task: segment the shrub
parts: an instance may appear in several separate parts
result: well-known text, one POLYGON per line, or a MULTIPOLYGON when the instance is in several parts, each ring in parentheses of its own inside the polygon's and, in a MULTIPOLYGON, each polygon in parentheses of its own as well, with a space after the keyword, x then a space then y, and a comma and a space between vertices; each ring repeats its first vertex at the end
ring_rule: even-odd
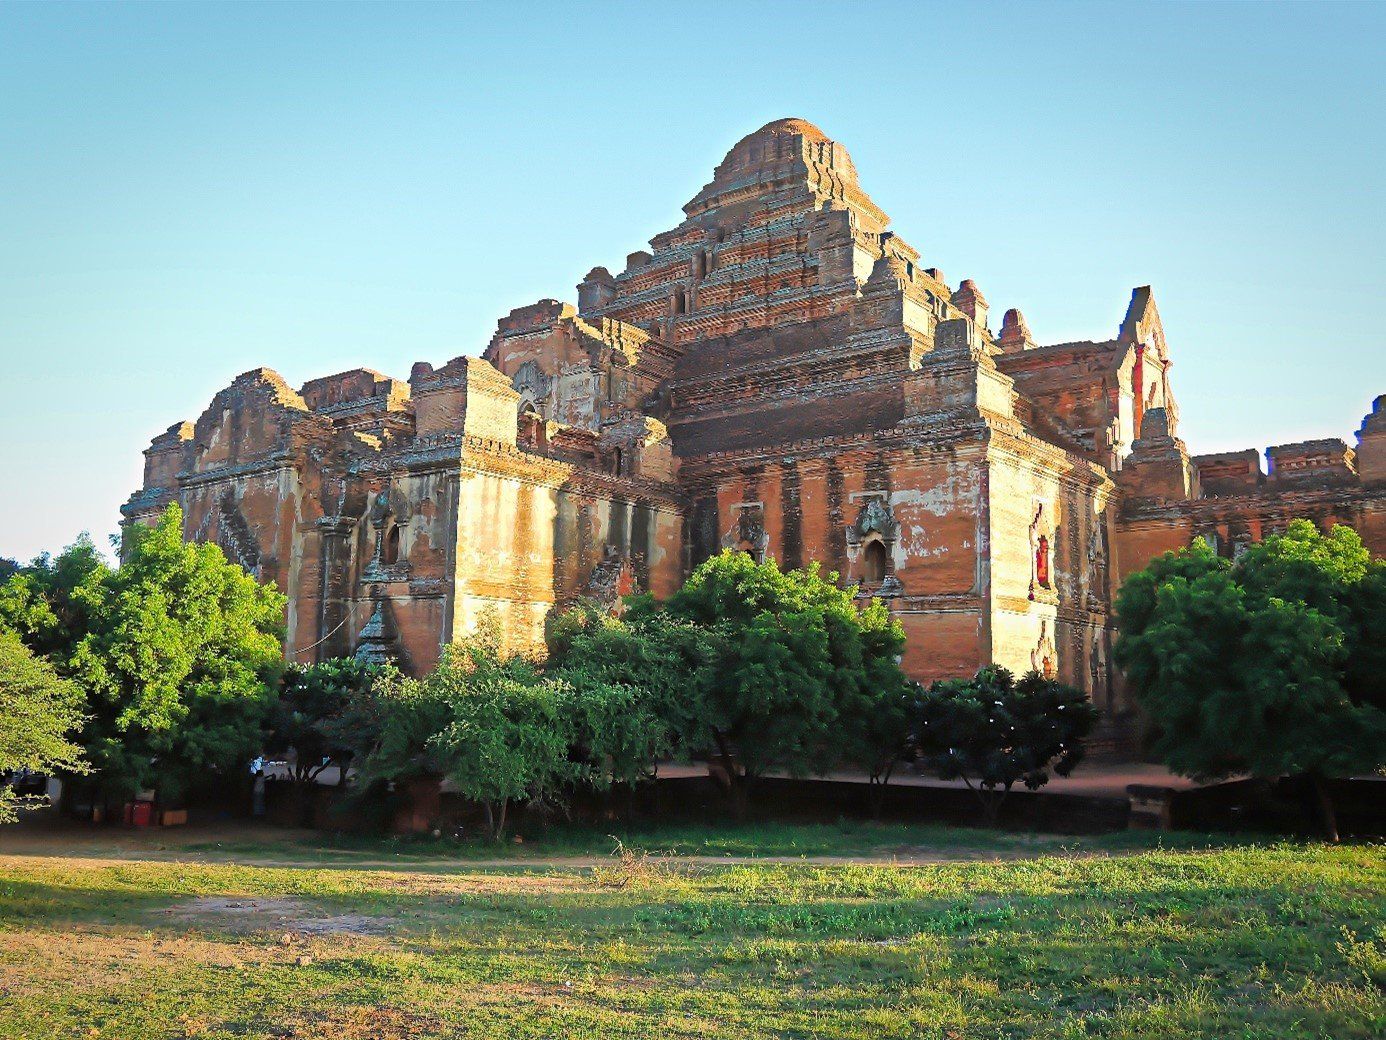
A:
POLYGON ((1047 783, 1050 771, 1067 777, 1084 756, 1084 741, 1097 721, 1098 712, 1084 692, 1031 671, 1017 681, 1009 670, 999 666, 986 666, 971 679, 938 681, 918 694, 913 739, 923 769, 943 780, 961 779, 978 797, 988 823, 994 823, 1002 803, 1017 782, 1034 791, 1047 783))
POLYGON ((581 779, 581 767, 568 755, 575 734, 571 708, 571 687, 559 680, 543 677, 533 665, 520 659, 502 659, 493 647, 477 644, 446 647, 437 668, 421 680, 388 675, 380 684, 386 722, 379 747, 366 766, 369 777, 396 781, 422 776, 450 779, 463 796, 483 806, 491 838, 498 840, 504 835, 510 803, 521 799, 541 803, 559 801, 565 788, 581 779))

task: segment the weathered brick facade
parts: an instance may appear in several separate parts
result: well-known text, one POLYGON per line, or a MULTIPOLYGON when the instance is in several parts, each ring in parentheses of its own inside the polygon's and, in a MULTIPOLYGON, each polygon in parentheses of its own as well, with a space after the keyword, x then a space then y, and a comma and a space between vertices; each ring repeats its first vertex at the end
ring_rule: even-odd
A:
POLYGON ((1136 288, 1115 339, 1039 347, 1020 313, 1009 310, 993 335, 985 297, 970 280, 953 289, 902 240, 860 186, 848 152, 803 120, 779 120, 739 141, 685 211, 684 221, 629 257, 619 275, 598 266, 579 284, 577 306, 544 300, 503 317, 483 357, 416 365, 407 384, 364 369, 312 381, 297 392, 265 368, 239 376, 195 423, 173 426, 147 449, 145 485, 123 509, 128 522, 146 521, 174 498, 185 507, 187 537, 214 540, 259 576, 276 580, 290 597, 288 650, 301 660, 346 653, 391 654, 416 671, 493 609, 513 646, 538 647, 548 611, 583 594, 610 598, 639 587, 666 596, 699 561, 729 545, 796 566, 816 560, 889 603, 909 634, 905 667, 921 680, 970 672, 985 661, 1049 671, 1089 690, 1115 724, 1128 713, 1110 660, 1112 595, 1122 575, 1201 534, 1227 554, 1298 516, 1353 523, 1378 553, 1386 547, 1386 412, 1379 397, 1352 450, 1339 440, 1271 448, 1271 473, 1260 472, 1258 452, 1190 458, 1178 436, 1168 348, 1150 289, 1136 288))

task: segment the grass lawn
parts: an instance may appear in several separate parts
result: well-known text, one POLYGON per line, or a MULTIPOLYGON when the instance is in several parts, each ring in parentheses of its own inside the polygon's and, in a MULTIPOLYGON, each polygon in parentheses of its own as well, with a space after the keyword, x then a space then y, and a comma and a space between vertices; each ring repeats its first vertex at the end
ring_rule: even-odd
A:
POLYGON ((1379 847, 1219 844, 1187 835, 1162 848, 1148 835, 1063 839, 929 828, 780 826, 714 830, 693 827, 626 834, 626 842, 673 854, 608 856, 610 838, 574 831, 503 852, 485 848, 357 842, 331 850, 305 840, 124 850, 118 857, 90 846, 10 856, 0 835, 0 1038, 208 1038, 641 1037, 784 1037, 921 1038, 1058 1037, 1381 1038, 1386 1032, 1386 851, 1379 847), (845 857, 859 860, 756 861, 753 856, 845 857))

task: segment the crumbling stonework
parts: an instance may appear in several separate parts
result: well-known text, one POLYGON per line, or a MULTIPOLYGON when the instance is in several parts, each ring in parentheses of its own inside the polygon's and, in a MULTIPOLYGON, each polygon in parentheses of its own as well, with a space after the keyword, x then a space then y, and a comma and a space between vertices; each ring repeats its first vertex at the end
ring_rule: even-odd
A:
POLYGON ((1386 415, 1379 397, 1352 450, 1339 440, 1273 447, 1265 474, 1256 451, 1191 457, 1179 437, 1168 343, 1149 287, 1136 288, 1114 339, 1039 346, 1021 312, 1007 309, 994 336, 987 299, 970 279, 951 290, 938 268, 926 267, 862 189, 847 150, 801 119, 776 121, 739 141, 684 210, 685 220, 628 257, 620 273, 594 267, 577 287, 577 306, 545 299, 504 316, 482 357, 416 365, 407 384, 364 369, 312 381, 296 392, 264 368, 238 377, 196 422, 174 425, 147 449, 145 485, 123 509, 128 522, 145 522, 174 498, 185 506, 187 537, 214 540, 260 577, 277 581, 290 597, 288 651, 301 661, 353 652, 427 669, 443 646, 494 614, 512 647, 539 648, 547 612, 582 595, 609 603, 635 589, 668 595, 696 563, 727 547, 797 566, 816 561, 891 607, 908 634, 905 668, 920 680, 969 673, 986 661, 1053 674, 1091 691, 1117 736, 1129 711, 1111 662, 1112 598, 1121 576, 1199 535, 1229 555, 1297 516, 1354 524, 1377 553, 1386 548, 1386 415))

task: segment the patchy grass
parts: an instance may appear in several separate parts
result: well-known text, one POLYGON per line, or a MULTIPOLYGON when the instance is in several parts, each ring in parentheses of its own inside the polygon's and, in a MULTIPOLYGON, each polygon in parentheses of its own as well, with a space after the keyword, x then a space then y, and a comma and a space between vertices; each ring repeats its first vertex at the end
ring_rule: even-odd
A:
POLYGON ((847 847, 944 847, 891 832, 812 833, 788 827, 758 843, 732 831, 721 846, 706 832, 625 847, 595 866, 571 863, 483 866, 400 861, 386 869, 221 862, 101 861, 52 857, 0 858, 0 1035, 9 1038, 283 1038, 575 1037, 1068 1038, 1376 1038, 1386 1033, 1386 1000, 1381 969, 1386 940, 1386 849, 1299 845, 1196 847, 1196 838, 1153 849, 1149 839, 1092 839, 1072 854, 1073 841, 946 833, 974 841, 956 861, 903 866, 879 859, 852 863, 710 862, 683 854, 838 855, 847 847))
POLYGON ((828 857, 987 858, 1082 852, 1103 853, 1159 848, 1202 848, 1233 843, 1234 839, 1206 834, 1130 831, 1088 836, 1074 836, 844 819, 834 824, 765 822, 707 824, 565 825, 530 831, 502 844, 478 839, 467 840, 314 834, 287 839, 183 842, 175 847, 181 853, 259 859, 349 862, 389 860, 528 861, 535 858, 611 856, 620 849, 680 857, 765 858, 828 857))

